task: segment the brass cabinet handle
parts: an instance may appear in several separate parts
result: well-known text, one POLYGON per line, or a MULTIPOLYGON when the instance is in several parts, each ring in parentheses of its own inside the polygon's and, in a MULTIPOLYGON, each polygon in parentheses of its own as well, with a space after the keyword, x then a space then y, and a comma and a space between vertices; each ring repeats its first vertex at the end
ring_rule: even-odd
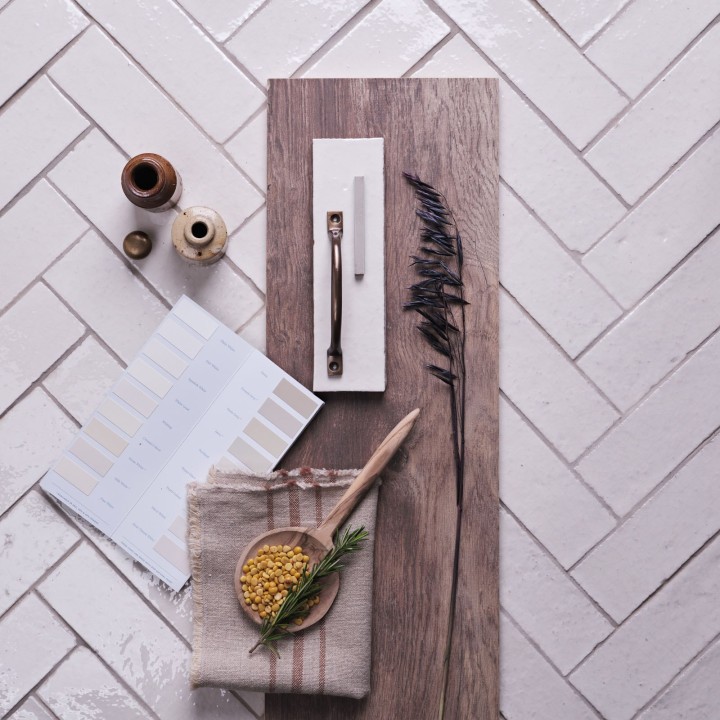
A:
POLYGON ((328 235, 332 245, 331 249, 332 257, 331 280, 331 335, 330 346, 327 351, 327 368, 328 376, 340 376, 343 372, 343 364, 341 344, 342 310, 342 266, 341 243, 343 232, 343 213, 338 211, 327 212, 327 225, 328 235))

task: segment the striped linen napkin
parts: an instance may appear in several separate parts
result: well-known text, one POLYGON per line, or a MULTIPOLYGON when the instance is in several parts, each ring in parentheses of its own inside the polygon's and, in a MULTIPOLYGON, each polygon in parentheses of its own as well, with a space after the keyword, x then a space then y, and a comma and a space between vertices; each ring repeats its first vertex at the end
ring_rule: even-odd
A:
POLYGON ((251 656, 247 651, 257 641, 259 627, 247 618, 240 607, 234 588, 234 572, 241 552, 254 537, 266 531, 285 526, 317 526, 339 499, 360 471, 303 469, 277 472, 266 476, 252 476, 213 467, 207 483, 193 483, 188 486, 188 531, 192 576, 194 633, 191 672, 191 685, 276 693, 326 694, 362 698, 370 691, 372 584, 374 539, 377 502, 377 486, 366 495, 346 524, 355 528, 364 525, 371 535, 359 551, 350 557, 342 573, 339 593, 325 618, 313 626, 277 643, 280 659, 261 646, 251 656))

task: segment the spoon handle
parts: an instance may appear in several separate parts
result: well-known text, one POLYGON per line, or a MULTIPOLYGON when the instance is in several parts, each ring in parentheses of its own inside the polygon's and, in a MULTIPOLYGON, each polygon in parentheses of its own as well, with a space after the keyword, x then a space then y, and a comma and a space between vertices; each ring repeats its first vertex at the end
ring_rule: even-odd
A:
POLYGON ((326 540, 328 545, 332 543, 332 538, 338 527, 344 523, 357 504, 387 465, 390 460, 410 432, 421 410, 415 409, 400 421, 390 432, 376 450, 337 504, 313 534, 326 540))

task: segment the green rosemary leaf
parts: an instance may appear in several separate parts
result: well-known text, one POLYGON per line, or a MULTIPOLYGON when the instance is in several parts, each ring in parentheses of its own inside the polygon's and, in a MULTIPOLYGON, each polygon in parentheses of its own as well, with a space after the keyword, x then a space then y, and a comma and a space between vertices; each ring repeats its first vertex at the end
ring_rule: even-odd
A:
POLYGON ((287 628, 298 619, 303 619, 310 613, 306 603, 322 591, 319 580, 341 570, 344 566, 340 561, 345 556, 358 550, 361 544, 370 534, 362 527, 355 529, 347 529, 336 534, 334 547, 320 561, 310 568, 305 567, 295 589, 287 594, 274 617, 265 618, 260 629, 260 638, 250 650, 250 654, 262 644, 279 657, 275 644, 289 634, 287 628))

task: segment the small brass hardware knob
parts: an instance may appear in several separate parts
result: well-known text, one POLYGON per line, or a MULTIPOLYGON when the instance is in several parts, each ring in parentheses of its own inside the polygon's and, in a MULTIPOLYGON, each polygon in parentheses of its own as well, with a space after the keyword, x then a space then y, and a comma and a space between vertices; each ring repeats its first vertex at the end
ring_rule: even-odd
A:
POLYGON ((148 256, 152 249, 152 240, 145 232, 139 231, 132 231, 126 235, 123 241, 123 251, 128 257, 134 260, 142 259, 148 256))

